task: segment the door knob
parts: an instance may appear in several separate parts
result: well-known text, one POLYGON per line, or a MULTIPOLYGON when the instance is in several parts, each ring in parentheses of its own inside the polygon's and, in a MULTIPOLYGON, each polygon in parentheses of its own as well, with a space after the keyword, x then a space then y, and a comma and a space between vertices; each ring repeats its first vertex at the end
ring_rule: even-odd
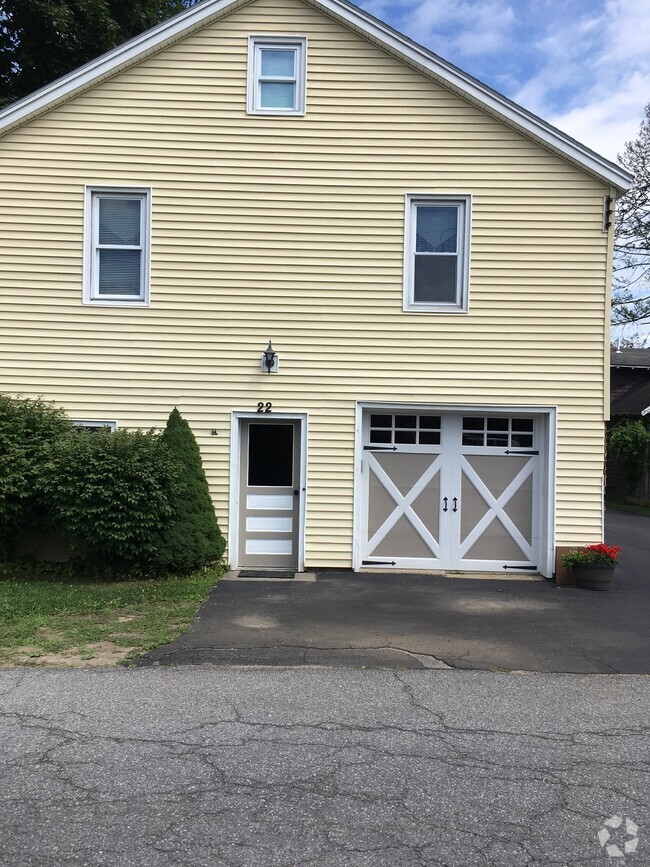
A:
POLYGON ((295 488, 293 492, 295 496, 297 496, 299 495, 299 491, 300 490, 296 489, 295 488))

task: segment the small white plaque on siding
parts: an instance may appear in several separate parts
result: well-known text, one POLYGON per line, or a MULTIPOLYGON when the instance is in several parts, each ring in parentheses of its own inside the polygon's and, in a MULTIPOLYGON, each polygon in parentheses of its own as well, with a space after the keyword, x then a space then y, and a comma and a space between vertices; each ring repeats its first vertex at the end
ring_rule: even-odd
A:
POLYGON ((264 532, 273 533, 277 532, 284 533, 291 533, 293 528, 293 521, 292 517, 286 517, 255 516, 246 518, 246 530, 253 532, 264 532))
POLYGON ((292 539, 246 539, 246 554, 292 555, 292 539))
POLYGON ((269 495, 247 495, 247 509, 252 510, 256 509, 261 510, 272 510, 293 511, 293 495, 277 495, 271 494, 269 495))

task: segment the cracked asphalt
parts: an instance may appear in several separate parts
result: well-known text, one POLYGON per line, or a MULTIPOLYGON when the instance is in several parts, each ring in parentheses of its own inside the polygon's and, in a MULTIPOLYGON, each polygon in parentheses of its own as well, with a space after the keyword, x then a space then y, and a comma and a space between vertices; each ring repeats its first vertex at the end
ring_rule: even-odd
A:
MULTIPOLYGON (((411 671, 308 668, 185 667, 126 670, 0 670, 0 866, 9 867, 136 865, 140 867, 417 867, 424 865, 475 867, 650 865, 650 775, 648 678, 451 671, 411 671), (637 853, 612 860, 602 851, 597 835, 605 820, 613 815, 630 818, 640 827, 637 853)), ((611 839, 624 845, 626 839, 619 829, 611 839)))
POLYGON ((650 518, 612 512, 607 515, 607 538, 624 548, 613 589, 605 593, 558 586, 549 581, 475 580, 416 574, 372 574, 317 572, 315 582, 224 580, 215 587, 192 627, 178 639, 139 658, 134 665, 208 664, 213 665, 318 665, 388 667, 414 669, 448 666, 467 669, 556 672, 650 674, 650 574, 650 518))

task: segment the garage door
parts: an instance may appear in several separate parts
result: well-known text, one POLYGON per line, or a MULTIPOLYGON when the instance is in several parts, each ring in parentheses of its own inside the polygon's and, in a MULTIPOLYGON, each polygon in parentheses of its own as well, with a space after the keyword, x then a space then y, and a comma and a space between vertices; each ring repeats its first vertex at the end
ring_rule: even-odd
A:
POLYGON ((363 513, 361 533, 362 565, 407 568, 474 570, 537 570, 541 522, 540 449, 543 431, 542 419, 533 415, 441 414, 372 411, 364 416, 364 447, 362 463, 363 513))

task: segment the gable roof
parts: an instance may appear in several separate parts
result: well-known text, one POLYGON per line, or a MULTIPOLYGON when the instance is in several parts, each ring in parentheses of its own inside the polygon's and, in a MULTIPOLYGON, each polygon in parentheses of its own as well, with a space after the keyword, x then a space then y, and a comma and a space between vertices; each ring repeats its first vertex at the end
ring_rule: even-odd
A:
MULTIPOLYGON (((602 180, 623 192, 630 188, 632 176, 621 167, 601 156, 473 77, 346 0, 303 0, 343 23, 456 93, 602 180)), ((248 4, 252 0, 205 0, 145 32, 4 109, 0 114, 0 134, 24 122, 167 46, 240 7, 248 4)))
POLYGON ((612 367, 641 368, 650 369, 650 349, 646 348, 634 348, 616 349, 612 348, 610 355, 610 363, 612 367))

